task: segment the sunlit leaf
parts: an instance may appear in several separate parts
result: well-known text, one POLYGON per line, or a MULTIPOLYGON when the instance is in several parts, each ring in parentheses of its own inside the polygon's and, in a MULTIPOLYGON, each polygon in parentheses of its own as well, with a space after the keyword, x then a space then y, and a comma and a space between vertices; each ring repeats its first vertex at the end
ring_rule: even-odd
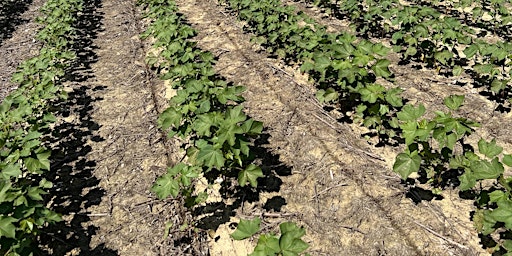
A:
POLYGON ((410 154, 405 153, 401 153, 396 157, 395 162, 393 166, 393 171, 399 174, 403 180, 408 179, 409 175, 415 172, 419 171, 421 161, 421 157, 416 153, 418 152, 414 152, 410 154))
POLYGON ((242 219, 239 223, 236 230, 231 234, 231 237, 236 240, 242 240, 252 236, 253 235, 259 231, 260 227, 261 219, 257 217, 255 219, 251 220, 246 220, 242 219))

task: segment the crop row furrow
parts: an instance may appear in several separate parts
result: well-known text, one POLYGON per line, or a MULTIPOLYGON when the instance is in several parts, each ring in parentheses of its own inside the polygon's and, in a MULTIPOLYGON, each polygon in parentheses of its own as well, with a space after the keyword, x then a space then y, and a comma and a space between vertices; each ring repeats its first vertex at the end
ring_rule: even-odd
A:
MULTIPOLYGON (((170 99, 169 106, 159 117, 159 126, 168 133, 169 137, 178 137, 182 139, 182 148, 185 152, 184 160, 168 168, 167 173, 158 178, 152 189, 161 199, 181 196, 185 198, 186 206, 190 208, 205 202, 210 188, 203 191, 197 191, 196 186, 200 178, 206 177, 211 188, 217 180, 222 186, 229 187, 233 184, 243 187, 249 185, 255 189, 258 185, 258 178, 265 176, 262 170, 255 162, 255 154, 251 148, 263 129, 263 124, 248 117, 243 110, 244 97, 240 96, 246 87, 229 84, 214 72, 215 59, 212 53, 203 51, 196 47, 196 43, 191 40, 196 34, 195 30, 186 24, 183 17, 178 14, 178 9, 173 1, 140 0, 139 4, 146 9, 145 17, 152 22, 141 36, 145 39, 152 38, 156 41, 152 44, 155 51, 147 56, 147 64, 156 69, 161 79, 169 81, 176 94, 170 99)), ((282 237, 266 234, 262 235, 253 255, 259 255, 263 252, 277 254, 298 255, 309 247, 301 238, 306 231, 293 223, 287 222, 280 225, 282 237), (292 240, 281 238, 293 236, 292 240)), ((241 220, 236 231, 231 235, 238 240, 247 238, 259 231, 260 219, 256 218, 252 220, 241 220)))
POLYGON ((488 0, 474 1, 470 0, 454 1, 434 1, 412 0, 411 3, 434 8, 443 14, 450 15, 457 18, 466 24, 486 30, 492 33, 496 36, 501 37, 507 41, 512 38, 511 30, 512 20, 512 16, 510 8, 510 1, 506 0, 488 0))
MULTIPOLYGON (((443 187, 458 186, 461 191, 472 190, 477 193, 477 213, 473 219, 479 232, 486 236, 502 233, 500 227, 504 224, 507 229, 512 229, 512 220, 505 217, 504 212, 512 212, 511 176, 506 175, 505 168, 512 167, 512 155, 506 154, 495 140, 489 141, 480 138, 477 146, 469 145, 468 138, 480 124, 455 115, 464 102, 465 97, 461 95, 452 95, 444 98, 444 104, 448 111, 436 111, 426 118, 427 109, 421 104, 417 106, 409 104, 403 105, 404 99, 400 96, 401 88, 386 88, 375 83, 375 78, 379 76, 392 81, 392 74, 387 67, 390 62, 384 58, 388 49, 381 44, 359 39, 348 33, 327 33, 325 27, 318 24, 302 12, 298 12, 291 6, 286 6, 278 0, 255 1, 243 0, 225 0, 231 10, 235 11, 239 18, 247 23, 246 29, 255 34, 254 40, 262 45, 271 53, 289 62, 300 63, 302 71, 308 73, 319 89, 317 95, 320 101, 334 101, 346 112, 352 111, 351 118, 369 128, 373 128, 383 137, 393 138, 405 146, 404 151, 396 156, 393 168, 404 180, 417 171, 423 179, 432 186, 434 193, 442 193, 443 187), (492 187, 483 189, 478 185, 487 180, 492 182, 492 187)), ((511 251, 510 240, 497 238, 495 250, 511 251)), ((413 14, 407 17, 414 19, 413 14)))
POLYGON ((509 42, 491 42, 480 38, 485 31, 478 32, 472 27, 462 23, 458 18, 443 14, 431 6, 407 4, 397 0, 377 1, 358 1, 348 0, 335 2, 329 0, 325 1, 312 1, 316 4, 330 9, 336 17, 348 19, 353 24, 356 35, 366 38, 381 39, 389 39, 395 51, 399 53, 403 61, 416 61, 447 75, 459 76, 464 72, 471 76, 477 85, 484 86, 502 105, 509 105, 512 100, 511 84, 512 46, 509 42))
POLYGON ((269 52, 290 62, 297 62, 301 64, 301 70, 308 73, 316 82, 318 89, 317 98, 322 102, 334 102, 348 112, 354 112, 353 116, 356 121, 363 122, 366 127, 376 130, 384 136, 395 137, 394 130, 384 128, 394 125, 393 117, 403 104, 400 88, 388 88, 376 83, 377 77, 392 80, 393 75, 388 66, 391 62, 384 57, 389 52, 388 48, 379 43, 373 43, 367 40, 359 40, 349 33, 328 33, 325 27, 318 24, 312 19, 304 14, 296 11, 290 6, 285 6, 279 1, 265 1, 254 3, 247 1, 225 1, 230 4, 231 8, 239 13, 239 18, 248 23, 247 29, 257 35, 253 40, 263 45, 269 52))
POLYGON ((44 140, 44 136, 49 133, 50 124, 56 120, 50 108, 56 101, 66 98, 66 94, 62 89, 61 83, 65 76, 67 68, 75 57, 75 53, 70 50, 75 31, 72 25, 75 20, 76 13, 81 11, 82 0, 48 0, 41 9, 42 15, 36 20, 45 26, 38 32, 37 37, 43 44, 38 56, 27 60, 20 64, 12 79, 13 82, 19 84, 18 88, 5 98, 0 106, 0 234, 1 241, 0 253, 4 255, 29 255, 35 250, 34 243, 41 227, 60 220, 60 216, 45 206, 43 197, 52 184, 44 178, 44 173, 50 170, 50 163, 49 159, 51 152, 44 140))

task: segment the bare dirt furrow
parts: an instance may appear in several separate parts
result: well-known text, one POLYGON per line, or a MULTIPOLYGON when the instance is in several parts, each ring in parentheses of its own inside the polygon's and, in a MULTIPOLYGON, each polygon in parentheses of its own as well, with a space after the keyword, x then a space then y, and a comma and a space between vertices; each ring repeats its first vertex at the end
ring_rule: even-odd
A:
POLYGON ((10 82, 12 74, 16 71, 17 66, 23 61, 37 55, 41 46, 39 42, 34 39, 41 26, 35 22, 35 18, 40 14, 37 10, 46 2, 43 0, 35 0, 13 1, 12 0, 0 2, 0 102, 12 91, 18 86, 10 82))
POLYGON ((71 71, 72 77, 67 86, 70 96, 67 102, 62 105, 63 113, 55 130, 62 139, 56 142, 52 170, 56 174, 49 178, 55 185, 53 209, 64 214, 65 221, 50 228, 42 240, 43 247, 55 255, 203 255, 209 251, 201 247, 203 237, 188 230, 180 231, 180 227, 191 220, 191 213, 186 213, 180 200, 159 200, 149 191, 155 180, 166 171, 169 155, 174 154, 174 149, 165 146, 165 140, 156 124, 158 113, 155 100, 155 86, 164 86, 154 79, 144 62, 146 50, 138 35, 143 31, 143 24, 135 1, 109 0, 86 0, 86 7, 79 17, 80 38, 75 45, 79 58, 71 71), (168 237, 163 236, 167 226, 169 233, 168 237))
POLYGON ((380 160, 360 137, 360 132, 351 130, 349 126, 340 124, 322 110, 314 99, 314 88, 307 84, 307 79, 294 69, 266 56, 259 47, 249 43, 250 35, 243 33, 241 24, 215 1, 197 0, 188 1, 180 0, 178 6, 199 33, 197 39, 199 47, 212 52, 218 57, 217 72, 229 80, 247 86, 245 108, 251 116, 264 122, 270 134, 269 146, 273 152, 280 156, 280 160, 293 167, 292 176, 284 177, 280 193, 287 203, 282 212, 296 214, 289 218, 304 224, 308 233, 308 241, 312 243, 311 254, 316 255, 478 255, 483 252, 479 247, 477 237, 469 220, 470 201, 453 200, 458 196, 446 195, 443 200, 423 202, 416 205, 408 198, 404 197, 405 193, 398 177, 391 172, 388 164, 380 160))
POLYGON ((166 151, 161 136, 155 124, 157 116, 152 99, 151 87, 146 79, 143 50, 138 36, 141 31, 140 17, 136 14, 135 1, 112 1, 104 1, 98 11, 104 13, 102 30, 95 41, 97 46, 98 61, 90 66, 96 78, 87 80, 88 85, 103 87, 93 94, 97 97, 102 97, 101 101, 96 102, 91 117, 100 126, 95 134, 104 140, 90 144, 92 149, 89 159, 101 159, 92 174, 100 180, 99 186, 106 192, 99 204, 86 210, 92 213, 107 213, 104 217, 92 218, 89 224, 99 227, 98 232, 91 240, 92 246, 104 243, 106 247, 117 250, 118 255, 154 255, 171 253, 168 240, 162 240, 165 224, 163 216, 172 216, 175 209, 172 204, 155 201, 149 190, 157 175, 164 172, 167 164, 166 151))

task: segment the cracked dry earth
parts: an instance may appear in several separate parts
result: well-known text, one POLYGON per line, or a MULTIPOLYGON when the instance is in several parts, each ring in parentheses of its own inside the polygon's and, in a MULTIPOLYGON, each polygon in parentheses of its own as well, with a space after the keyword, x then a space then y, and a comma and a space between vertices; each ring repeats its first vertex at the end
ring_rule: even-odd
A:
MULTIPOLYGON (((182 158, 174 141, 160 132, 156 124, 157 115, 165 107, 169 89, 145 65, 144 58, 150 47, 138 37, 147 22, 142 20, 135 1, 107 0, 88 0, 76 26, 81 34, 75 46, 80 58, 70 72, 73 76, 64 84, 71 97, 58 107, 63 110, 53 136, 54 154, 51 168, 56 171, 48 178, 56 184, 51 201, 54 209, 63 214, 65 221, 45 230, 40 242, 42 250, 51 255, 247 255, 256 241, 233 241, 228 236, 235 229, 231 223, 240 219, 262 216, 264 231, 276 231, 279 223, 289 220, 304 226, 307 233, 304 240, 312 246, 308 251, 311 255, 486 255, 470 221, 471 201, 460 200, 456 192, 443 194, 443 200, 423 201, 417 204, 408 198, 398 176, 391 171, 394 150, 374 147, 360 138, 361 131, 357 127, 338 122, 332 114, 323 110, 314 97, 314 88, 297 68, 268 57, 262 49, 250 42, 251 35, 244 33, 243 26, 226 8, 215 0, 177 0, 181 12, 198 32, 196 39, 199 48, 212 52, 218 59, 215 70, 228 81, 247 86, 245 109, 248 115, 264 123, 267 138, 260 145, 260 150, 268 156, 262 166, 276 175, 277 188, 261 192, 256 200, 239 205, 229 204, 224 211, 210 218, 200 215, 219 211, 205 207, 195 212, 186 211, 180 199, 159 200, 149 190, 156 177, 164 173, 167 165, 182 158), (206 231, 194 232, 179 228, 197 218, 206 231), (169 226, 169 237, 164 237, 164 227, 169 226)), ((42 2, 26 2, 28 10, 19 12, 27 21, 18 25, 2 42, 0 53, 10 58, 0 60, 1 91, 12 86, 7 81, 18 63, 40 46, 31 42, 36 26, 32 20, 42 2)), ((220 195, 211 195, 212 200, 222 200, 220 195)), ((398 79, 406 79, 408 73, 398 79)))

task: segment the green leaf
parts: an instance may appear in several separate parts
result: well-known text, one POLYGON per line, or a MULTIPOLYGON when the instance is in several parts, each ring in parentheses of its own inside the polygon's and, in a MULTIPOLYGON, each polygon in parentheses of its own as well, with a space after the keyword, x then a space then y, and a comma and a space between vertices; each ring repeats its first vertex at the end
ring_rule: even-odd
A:
POLYGON ((193 178, 197 178, 199 175, 200 174, 196 170, 200 168, 198 167, 192 168, 194 167, 189 167, 181 170, 181 181, 182 185, 186 187, 190 186, 192 177, 193 178))
POLYGON ((502 244, 502 246, 506 249, 504 250, 509 251, 503 256, 511 256, 512 254, 512 240, 504 240, 502 244))
POLYGON ((178 194, 180 189, 179 182, 175 179, 176 175, 184 170, 190 167, 183 163, 180 163, 168 169, 166 174, 158 178, 151 190, 156 193, 159 198, 162 199, 167 198, 170 194, 175 198, 178 194))
POLYGON ((243 130, 241 126, 228 120, 223 120, 225 121, 221 123, 221 128, 216 132, 217 137, 212 139, 213 143, 217 145, 222 145, 227 141, 229 145, 230 146, 234 146, 236 142, 237 136, 237 134, 242 134, 243 130))
POLYGON ((296 256, 300 253, 306 250, 309 246, 307 243, 300 239, 294 238, 294 234, 287 233, 287 234, 282 235, 279 241, 280 241, 280 246, 283 254, 281 255, 286 256, 296 256))
POLYGON ((381 43, 376 43, 378 44, 372 44, 372 51, 373 53, 381 56, 386 56, 389 51, 391 49, 385 46, 381 43))
POLYGON ((380 104, 380 106, 379 111, 380 115, 384 116, 386 114, 390 112, 389 106, 388 105, 380 104))
POLYGON ((464 134, 471 134, 472 131, 470 127, 477 127, 480 125, 478 124, 467 120, 463 118, 454 118, 448 117, 443 119, 439 119, 441 123, 445 124, 445 130, 448 131, 454 131, 460 139, 464 134))
POLYGON ((384 96, 383 93, 385 91, 385 87, 382 86, 377 84, 370 84, 365 87, 359 90, 359 92, 361 95, 361 100, 371 103, 375 103, 378 99, 384 96))
POLYGON ((8 202, 12 201, 12 199, 8 197, 11 197, 10 192, 8 192, 12 187, 12 183, 7 180, 0 179, 0 202, 8 202))
POLYGON ((27 142, 31 140, 39 138, 41 135, 42 137, 42 133, 40 133, 36 131, 32 131, 30 132, 23 138, 23 142, 27 142))
POLYGON ((460 76, 464 70, 461 66, 457 65, 456 64, 453 68, 452 72, 454 76, 460 76))
POLYGON ((246 220, 242 219, 239 223, 236 230, 231 234, 231 237, 236 240, 242 240, 252 236, 260 230, 260 226, 261 220, 259 217, 254 218, 256 219, 250 220, 246 220))
POLYGON ((509 199, 504 201, 499 201, 497 202, 498 208, 494 209, 490 214, 491 217, 497 221, 502 222, 504 223, 506 228, 510 230, 511 228, 512 230, 512 203, 509 199))
POLYGON ((200 114, 194 121, 191 126, 191 128, 195 131, 196 131, 199 136, 206 136, 210 137, 211 133, 210 129, 213 123, 213 121, 210 115, 208 114, 200 114))
POLYGON ((399 123, 398 118, 394 117, 392 117, 391 120, 388 120, 389 124, 391 127, 397 129, 395 128, 399 128, 399 123))
POLYGON ((210 100, 204 100, 199 104, 199 108, 197 109, 196 114, 200 114, 209 112, 211 108, 211 104, 210 100))
POLYGON ((397 117, 402 121, 411 121, 416 120, 424 114, 426 110, 423 104, 421 104, 416 108, 413 106, 409 104, 405 105, 401 111, 397 113, 397 117))
POLYGON ((451 52, 448 50, 444 50, 440 52, 436 52, 434 55, 434 58, 442 64, 445 65, 447 65, 447 61, 451 59, 453 56, 452 52, 451 52))
POLYGON ((487 235, 493 233, 495 230, 494 225, 495 227, 496 221, 495 219, 490 216, 491 211, 489 210, 481 210, 477 209, 475 212, 473 219, 474 225, 476 229, 478 232, 484 234, 482 235, 487 235))
POLYGON ((418 40, 414 36, 407 34, 406 34, 404 38, 404 41, 408 43, 410 45, 416 45, 418 44, 418 40))
POLYGON ((477 53, 479 49, 478 50, 478 45, 476 44, 472 44, 463 51, 467 58, 470 59, 477 53))
POLYGON ((0 237, 15 238, 16 228, 14 224, 13 223, 17 221, 19 221, 18 220, 12 217, 6 216, 0 216, 0 237))
POLYGON ((37 158, 42 166, 42 169, 46 170, 50 170, 50 162, 49 158, 51 155, 51 151, 49 150, 36 154, 37 158))
POLYGON ((458 110, 462 105, 464 101, 465 97, 464 95, 450 95, 444 99, 444 103, 449 109, 454 110, 458 110))
POLYGON ((474 179, 478 180, 489 179, 494 179, 499 177, 504 171, 503 165, 501 164, 497 158, 495 158, 490 162, 484 160, 473 162, 472 162, 470 167, 473 174, 474 179))
POLYGON ((158 178, 156 182, 152 187, 152 191, 156 193, 159 198, 162 199, 166 198, 170 195, 174 196, 175 198, 178 194, 180 189, 179 190, 179 185, 178 181, 175 180, 173 175, 166 174, 158 178))
POLYGON ((25 72, 15 72, 12 76, 11 82, 19 84, 19 83, 23 82, 24 78, 25 80, 24 73, 25 72))
POLYGON ((401 96, 400 95, 403 91, 403 89, 396 87, 398 88, 394 88, 387 90, 385 97, 385 100, 394 107, 399 107, 403 106, 403 100, 401 96))
POLYGON ((512 167, 512 155, 506 154, 503 157, 502 162, 506 165, 510 167, 512 167))
POLYGON ((28 202, 27 198, 23 195, 18 195, 15 199, 13 203, 14 206, 19 206, 23 205, 28 206, 28 202))
POLYGON ((494 79, 491 84, 491 91, 495 93, 498 93, 507 88, 508 84, 507 86, 508 81, 506 80, 494 79))
POLYGON ((268 234, 264 234, 259 237, 258 242, 255 248, 253 253, 249 255, 252 256, 272 256, 276 255, 281 252, 281 249, 279 243, 279 239, 274 235, 268 234))
POLYGON ((457 136, 455 133, 451 133, 447 134, 446 130, 441 127, 437 127, 439 128, 434 129, 433 136, 435 140, 439 142, 439 145, 441 148, 446 147, 452 150, 457 140, 457 136))
POLYGON ((317 91, 316 96, 317 98, 321 103, 334 101, 334 100, 338 99, 339 95, 339 93, 332 88, 329 88, 326 90, 321 89, 317 91))
POLYGON ((494 138, 491 142, 487 142, 483 139, 480 139, 478 143, 479 152, 489 158, 493 158, 501 153, 503 149, 502 147, 496 145, 496 141, 494 138))
POLYGON ((476 64, 473 68, 478 74, 485 75, 491 74, 491 73, 495 67, 495 65, 491 64, 476 64))
POLYGON ((285 234, 289 233, 294 235, 295 238, 300 238, 305 235, 305 229, 301 227, 298 227, 295 223, 291 222, 283 222, 285 223, 281 223, 279 227, 280 227, 281 234, 285 234))
POLYGON ((25 142, 22 147, 22 149, 20 152, 20 157, 26 157, 31 155, 35 147, 41 144, 42 143, 38 140, 32 140, 25 142))
POLYGON ((247 118, 247 117, 243 112, 243 106, 241 105, 239 105, 233 108, 230 108, 227 110, 225 118, 229 121, 230 124, 237 124, 237 123, 245 121, 247 118))
POLYGON ((382 60, 378 60, 372 67, 373 72, 374 71, 376 76, 382 77, 386 78, 391 76, 391 72, 388 67, 390 63, 390 61, 386 59, 380 59, 382 60))
POLYGON ((466 170, 466 172, 460 176, 459 175, 459 179, 460 183, 459 188, 461 191, 465 191, 472 188, 476 185, 476 179, 471 172, 472 171, 466 170))
POLYGON ((395 32, 392 36, 392 39, 393 45, 397 43, 397 41, 403 38, 403 33, 401 31, 397 31, 399 32, 395 32))
POLYGON ((160 116, 158 120, 158 124, 165 130, 171 127, 171 126, 175 127, 179 127, 181 123, 182 119, 182 114, 178 112, 177 108, 171 107, 167 109, 160 115, 160 116))
POLYGON ((10 164, 5 167, 1 172, 1 173, 4 178, 4 179, 8 180, 12 177, 17 177, 21 175, 22 174, 19 163, 15 163, 17 164, 10 164))
POLYGON ((178 164, 172 167, 169 167, 167 170, 167 174, 174 176, 178 175, 178 174, 183 172, 183 170, 188 168, 189 166, 184 163, 178 163, 178 164))
POLYGON ((346 59, 350 57, 353 53, 355 50, 351 43, 342 43, 340 44, 336 44, 333 46, 334 50, 336 53, 336 57, 338 57, 340 59, 346 59))
POLYGON ((250 154, 250 147, 251 143, 250 142, 243 139, 238 139, 237 142, 238 143, 235 148, 237 149, 246 156, 249 156, 250 154))
POLYGON ((314 70, 320 72, 324 71, 325 69, 331 65, 331 60, 322 53, 315 53, 314 58, 314 63, 315 65, 314 70))
POLYGON ((30 187, 27 191, 27 196, 34 200, 38 201, 42 201, 43 199, 41 195, 46 194, 47 194, 46 192, 40 189, 38 188, 40 187, 30 187))
POLYGON ((490 193, 489 192, 489 197, 491 202, 496 202, 509 199, 508 198, 508 197, 503 191, 497 190, 490 193))
POLYGON ((245 186, 248 180, 252 187, 257 187, 257 178, 262 177, 264 177, 263 173, 260 167, 257 166, 253 164, 248 165, 245 170, 239 172, 238 177, 238 182, 241 187, 245 186))
POLYGON ((39 182, 39 187, 44 188, 52 188, 53 186, 52 182, 49 181, 44 178, 39 182))
POLYGON ((407 179, 409 175, 415 172, 419 171, 421 161, 421 157, 418 155, 417 151, 415 151, 410 154, 405 153, 401 153, 396 157, 395 162, 393 166, 393 171, 397 173, 401 176, 403 180, 407 179))
POLYGON ((357 51, 353 54, 356 56, 352 59, 352 63, 356 66, 359 67, 363 67, 367 65, 372 59, 373 58, 369 55, 363 54, 358 51, 357 51))
POLYGON ((256 121, 251 118, 250 118, 243 123, 241 127, 243 132, 247 134, 252 136, 261 134, 261 133, 263 129, 263 123, 258 121, 256 121))
POLYGON ((311 61, 306 61, 301 65, 300 70, 302 72, 308 72, 314 69, 314 63, 311 61))
POLYGON ((304 228, 299 228, 295 223, 289 222, 285 222, 280 225, 281 235, 279 240, 279 244, 283 254, 283 256, 287 255, 291 256, 292 255, 297 255, 302 252, 306 250, 309 246, 307 243, 301 240, 301 237, 304 236, 305 232, 304 228))
POLYGON ((413 56, 417 54, 417 50, 416 47, 410 46, 409 47, 408 46, 404 55, 405 58, 407 58, 407 56, 413 56))
POLYGON ((221 150, 219 149, 215 149, 212 145, 208 144, 207 145, 201 148, 199 148, 199 152, 197 154, 197 161, 201 164, 203 164, 210 168, 215 167, 219 168, 219 169, 223 167, 225 163, 225 159, 221 150))
POLYGON ((417 132, 418 128, 417 123, 416 121, 409 121, 405 123, 399 125, 402 131, 402 135, 401 135, 405 140, 405 142, 407 146, 413 143, 417 136, 417 132))
POLYGON ((49 163, 48 163, 45 161, 43 161, 43 162, 38 159, 37 159, 29 157, 28 158, 24 158, 23 161, 29 171, 33 173, 39 173, 41 170, 46 169, 47 169, 49 163))

